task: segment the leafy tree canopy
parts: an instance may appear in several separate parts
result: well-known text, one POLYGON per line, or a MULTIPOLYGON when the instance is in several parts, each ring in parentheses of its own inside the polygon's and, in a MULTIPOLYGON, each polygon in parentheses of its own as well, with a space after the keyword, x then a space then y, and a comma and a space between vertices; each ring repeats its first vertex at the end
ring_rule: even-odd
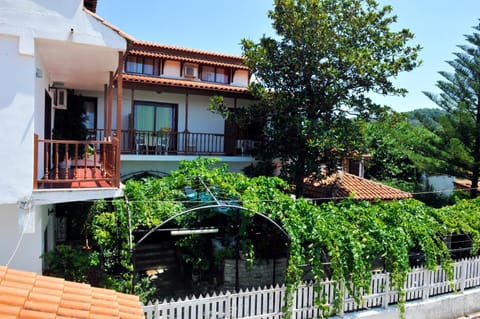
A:
POLYGON ((431 163, 431 170, 441 173, 469 179, 471 183, 471 197, 476 197, 478 192, 477 188, 480 170, 480 49, 480 26, 476 26, 473 34, 465 36, 467 44, 458 46, 461 51, 454 54, 456 58, 447 63, 453 68, 453 72, 439 72, 444 79, 437 82, 437 87, 442 91, 438 95, 428 92, 423 92, 447 113, 439 118, 439 126, 434 127, 425 123, 434 134, 429 144, 433 147, 429 151, 439 159, 436 163, 431 163))
POLYGON ((414 161, 423 157, 417 152, 418 146, 424 143, 423 137, 429 132, 420 126, 412 126, 408 120, 406 114, 393 112, 384 112, 377 119, 365 122, 363 126, 363 133, 365 140, 366 152, 370 155, 368 160, 365 163, 366 166, 365 177, 371 179, 377 180, 409 192, 413 192, 417 190, 419 186, 422 171, 414 161))
MULTIPOLYGON (((361 147, 361 142, 358 124, 348 118, 353 114, 367 118, 379 109, 368 96, 369 91, 384 94, 403 94, 406 90, 394 87, 390 79, 400 72, 412 70, 418 65, 417 54, 420 48, 406 45, 413 35, 409 30, 391 31, 389 26, 397 20, 391 13, 392 9, 389 5, 380 9, 376 0, 276 0, 274 10, 268 12, 278 36, 272 37, 263 36, 258 42, 246 39, 242 40, 246 63, 250 68, 255 79, 251 90, 261 101, 252 108, 244 110, 244 117, 262 118, 265 123, 263 141, 258 158, 268 161, 277 158, 282 162, 282 175, 296 185, 296 194, 303 194, 303 177, 314 172, 319 173, 320 164, 325 164, 329 171, 335 171, 345 158, 350 156, 361 147)), ((215 100, 216 109, 222 109, 222 101, 215 100)))

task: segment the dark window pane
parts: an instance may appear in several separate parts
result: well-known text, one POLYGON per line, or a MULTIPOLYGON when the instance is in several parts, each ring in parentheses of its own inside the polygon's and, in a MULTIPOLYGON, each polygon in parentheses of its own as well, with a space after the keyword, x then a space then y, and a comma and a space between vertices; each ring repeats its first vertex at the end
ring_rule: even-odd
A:
POLYGON ((152 58, 144 58, 143 68, 143 72, 144 74, 148 74, 152 75, 153 74, 154 66, 154 62, 152 58))

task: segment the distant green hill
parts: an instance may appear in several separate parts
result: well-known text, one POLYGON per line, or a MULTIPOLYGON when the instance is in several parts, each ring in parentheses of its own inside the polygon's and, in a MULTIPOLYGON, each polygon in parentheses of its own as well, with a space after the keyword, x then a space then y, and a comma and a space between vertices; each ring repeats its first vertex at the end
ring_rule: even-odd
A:
POLYGON ((411 124, 415 126, 419 125, 423 125, 427 127, 435 128, 439 125, 438 123, 440 116, 447 114, 444 110, 435 108, 423 108, 417 109, 412 111, 406 112, 408 119, 411 124))

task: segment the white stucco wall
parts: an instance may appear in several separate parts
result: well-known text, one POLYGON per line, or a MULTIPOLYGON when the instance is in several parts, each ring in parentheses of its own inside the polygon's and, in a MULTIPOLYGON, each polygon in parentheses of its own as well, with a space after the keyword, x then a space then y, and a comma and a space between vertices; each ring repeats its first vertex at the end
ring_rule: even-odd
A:
POLYGON ((167 77, 179 78, 180 76, 180 69, 181 63, 178 61, 167 60, 165 63, 163 71, 163 75, 167 77))
POLYGON ((232 85, 241 86, 247 87, 249 82, 249 72, 245 70, 237 70, 235 73, 233 78, 232 85))
POLYGON ((189 95, 188 126, 188 130, 191 132, 199 132, 224 134, 224 123, 225 121, 221 115, 212 112, 208 110, 208 106, 210 102, 210 97, 208 96, 189 95))
POLYGON ((19 54, 19 37, 0 36, 0 82, 1 91, 0 98, 0 126, 1 130, 0 139, 0 145, 2 145, 2 155, 0 159, 0 165, 3 169, 0 181, 0 204, 13 204, 23 197, 27 197, 31 194, 33 179, 33 137, 35 116, 34 112, 35 96, 35 62, 32 56, 19 54))
MULTIPOLYGON (((55 78, 51 77, 52 68, 56 68, 78 81, 79 73, 71 71, 78 65, 91 65, 83 63, 92 57, 81 53, 90 52, 102 52, 102 57, 91 61, 101 63, 104 67, 101 71, 106 74, 115 68, 118 62, 118 52, 125 50, 126 40, 118 34, 84 11, 82 0, 65 0, 61 1, 41 0, 0 0, 0 88, 0 144, 2 148, 0 159, 0 165, 3 169, 0 184, 0 264, 7 264, 18 242, 18 249, 9 266, 40 273, 42 269, 41 255, 45 246, 52 249, 54 236, 52 218, 47 212, 51 205, 30 204, 27 212, 20 206, 22 202, 35 203, 33 188, 34 133, 38 134, 41 139, 44 135, 44 127, 45 91, 55 78), (79 52, 78 58, 70 65, 57 61, 55 57, 68 57, 64 50, 79 52), (32 216, 33 222, 22 236, 24 216, 32 216), (44 242, 44 231, 50 222, 49 228, 44 242)), ((98 69, 94 67, 83 73, 82 83, 89 83, 95 76, 89 71, 98 69)), ((41 172, 43 168, 43 152, 39 150, 39 163, 35 163, 41 172)), ((51 194, 49 199, 47 192, 41 192, 46 203, 57 195, 51 194)), ((99 92, 102 99, 99 103, 103 103, 103 92, 99 92)), ((72 90, 78 87, 67 87, 72 90)))
POLYGON ((118 36, 112 36, 116 32, 104 26, 99 28, 101 22, 86 14, 83 10, 83 0, 65 0, 61 1, 43 0, 0 0, 0 7, 2 10, 2 22, 0 25, 0 33, 20 36, 22 40, 20 52, 24 54, 33 54, 33 38, 39 38, 64 41, 70 40, 70 29, 76 30, 74 41, 80 43, 112 47, 117 48, 121 50, 125 48, 125 40, 118 36))
POLYGON ((47 206, 42 206, 32 207, 30 210, 21 208, 17 205, 0 205, 0 214, 1 218, 0 227, 0 238, 2 245, 0 251, 0 264, 5 265, 10 261, 8 266, 13 268, 41 273, 42 269, 42 260, 39 258, 43 251, 43 232, 45 229, 47 221, 47 206), (25 218, 29 218, 32 223, 25 226, 24 222, 25 218))
MULTIPOLYGON (((188 130, 191 132, 200 132, 217 133, 222 134, 224 131, 224 120, 219 114, 214 114, 208 110, 208 106, 210 98, 209 96, 205 96, 190 94, 188 96, 188 130)), ((185 131, 186 102, 187 98, 185 94, 177 94, 171 93, 135 90, 133 93, 133 101, 141 101, 163 103, 178 105, 178 131, 185 131)), ((132 112, 132 90, 125 90, 123 102, 123 129, 128 128, 128 114, 132 112)))

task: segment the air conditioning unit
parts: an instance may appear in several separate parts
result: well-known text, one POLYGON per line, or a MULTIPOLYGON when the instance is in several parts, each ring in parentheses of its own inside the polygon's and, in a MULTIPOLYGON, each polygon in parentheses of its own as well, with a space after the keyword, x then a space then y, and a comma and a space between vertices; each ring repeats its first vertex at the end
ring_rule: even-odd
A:
POLYGON ((54 90, 53 103, 55 108, 58 109, 66 110, 67 108, 67 90, 65 89, 56 89, 54 90))
POLYGON ((184 68, 184 77, 193 78, 197 77, 197 67, 194 65, 185 65, 184 68))

